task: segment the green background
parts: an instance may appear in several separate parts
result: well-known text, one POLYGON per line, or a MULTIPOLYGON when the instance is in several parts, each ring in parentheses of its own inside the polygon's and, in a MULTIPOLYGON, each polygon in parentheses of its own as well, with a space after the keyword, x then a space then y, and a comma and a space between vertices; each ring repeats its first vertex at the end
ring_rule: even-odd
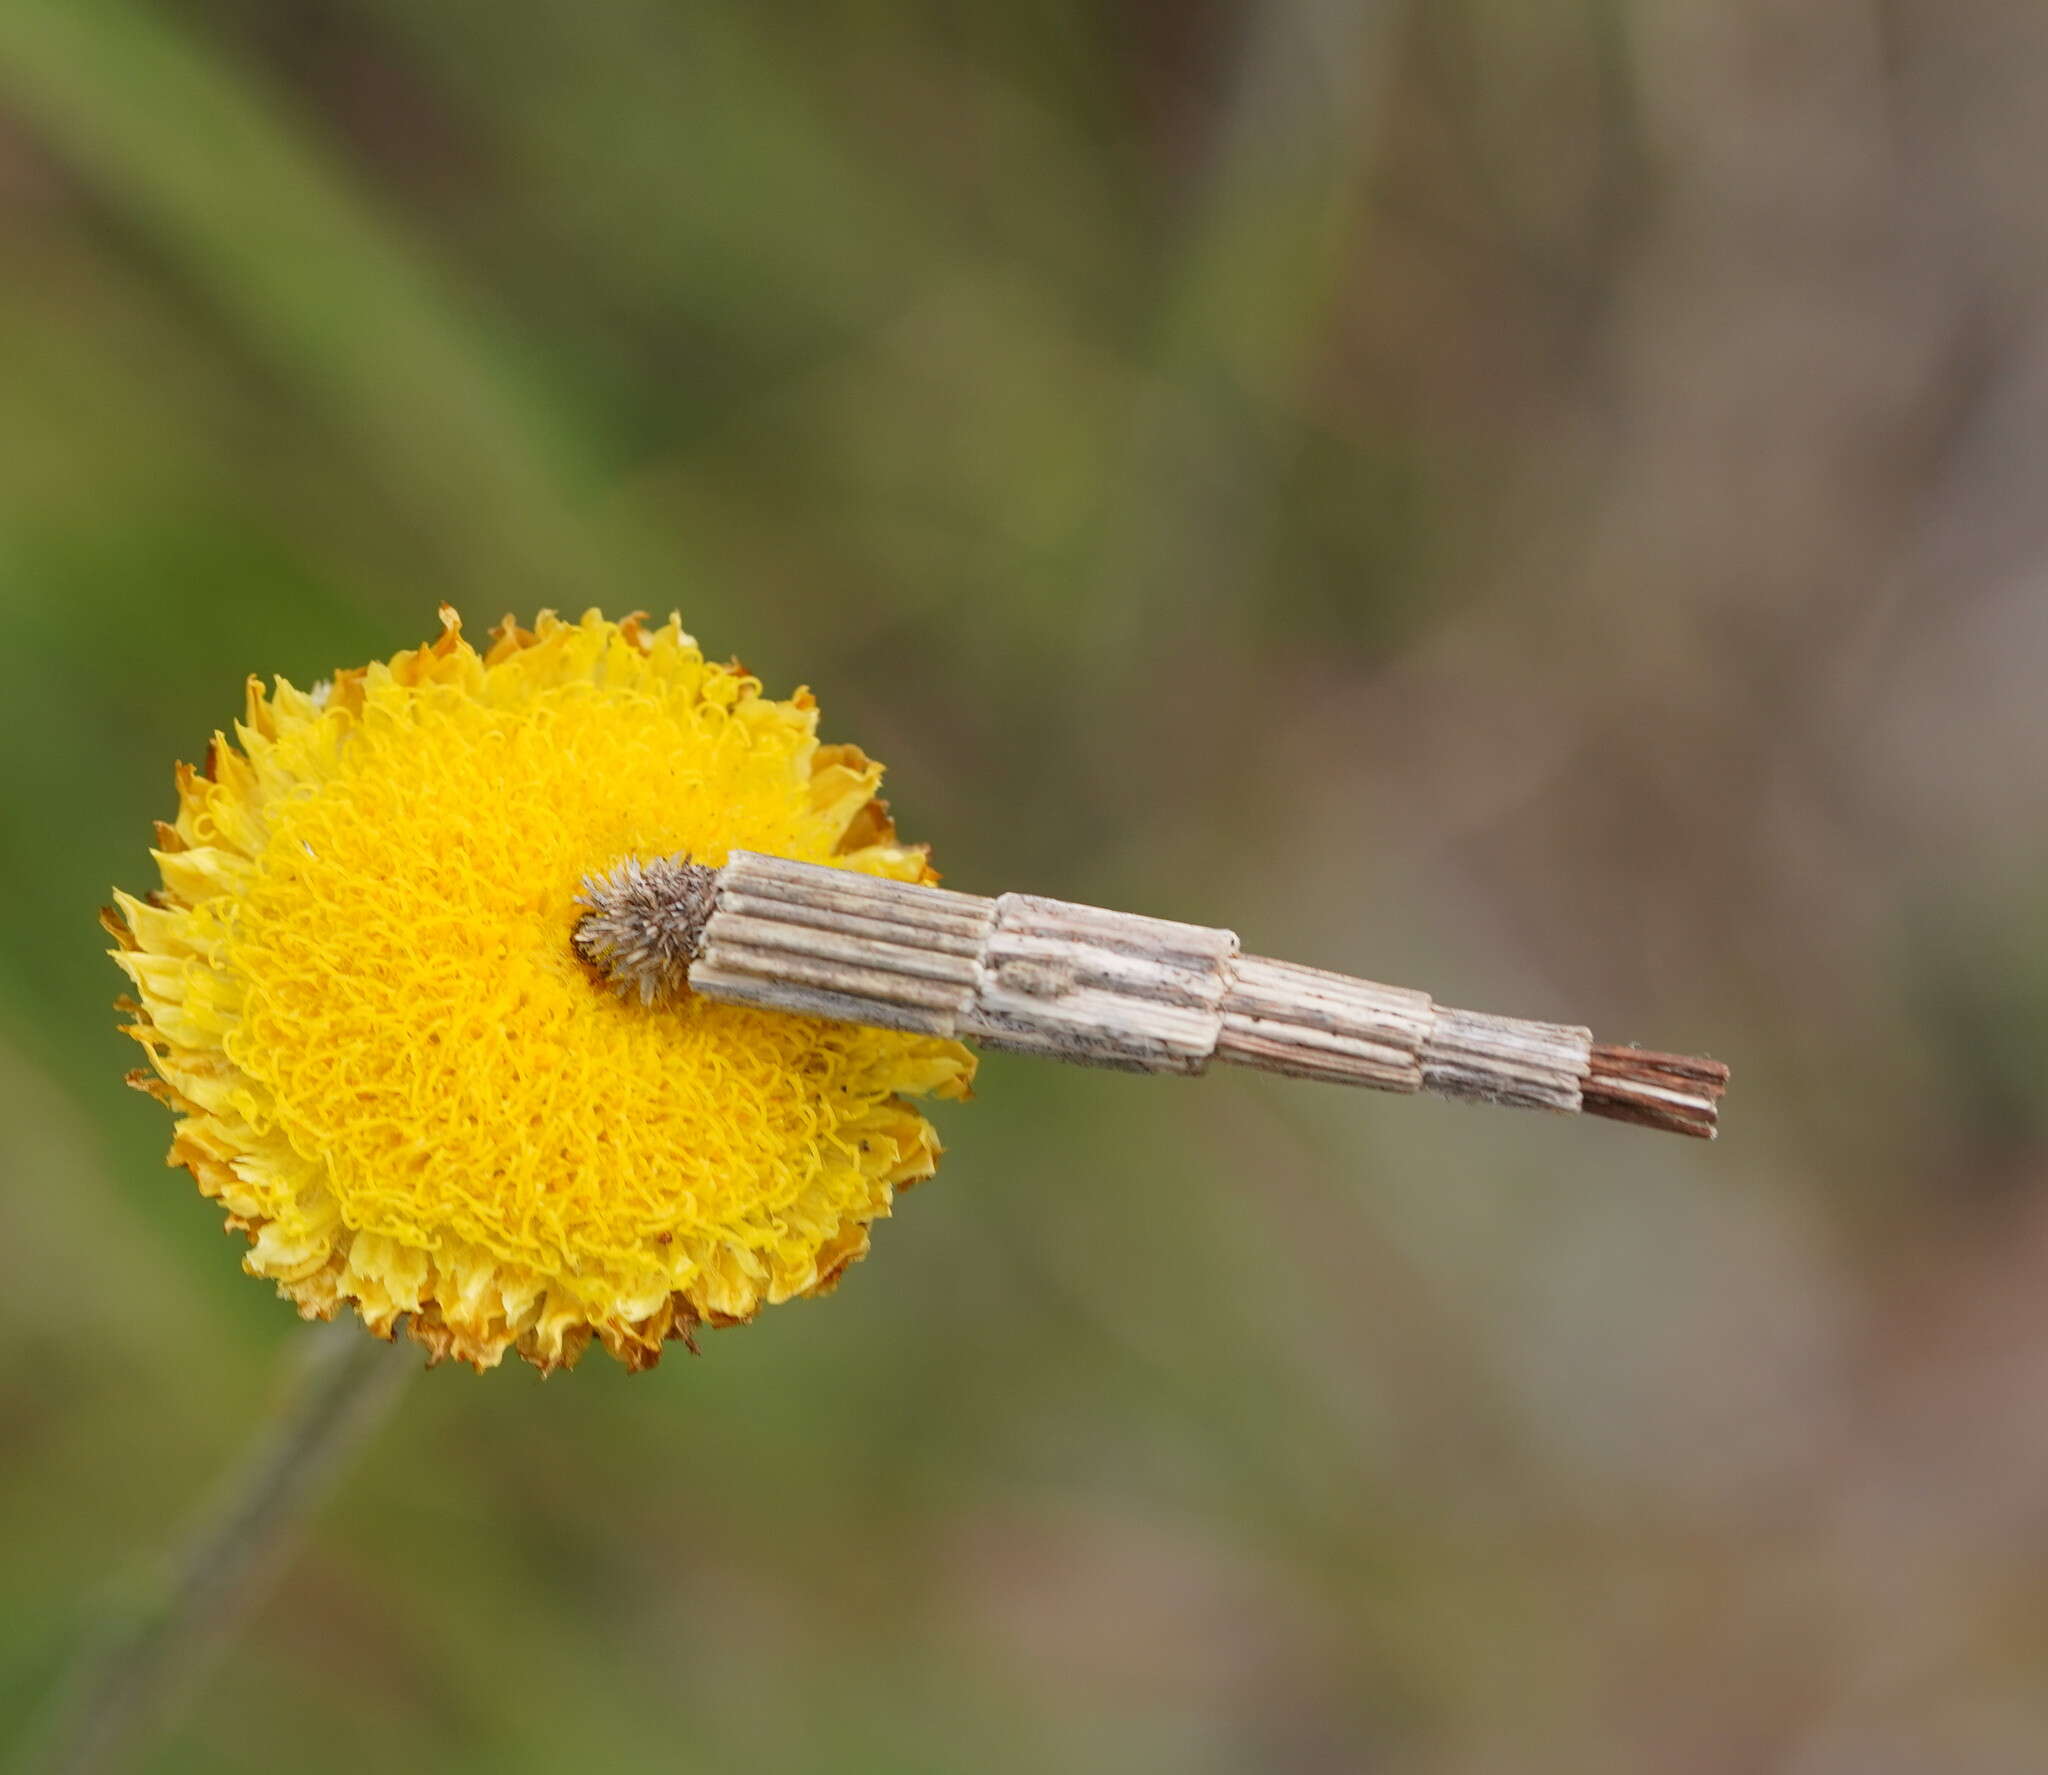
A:
POLYGON ((0 65, 0 1747, 22 1732, 127 1573, 166 1544, 274 1397, 295 1326, 162 1153, 167 1118, 129 1091, 94 908, 149 881, 148 826, 254 671, 310 679, 426 639, 445 599, 481 630, 505 611, 667 609, 889 763, 895 812, 961 888, 1035 890, 1238 928, 1249 947, 1731 1061, 1737 1076, 1720 1145, 1222 1073, 1189 1083, 988 1059, 977 1103, 940 1111, 950 1157, 829 1303, 788 1306, 650 1374, 438 1371, 415 1383, 219 1669, 142 1763, 151 1770, 1343 1771, 2007 1771, 2048 1766, 2048 599, 2048 26, 2032 0, 1339 0, 513 6, 466 0, 4 0, 0 65))

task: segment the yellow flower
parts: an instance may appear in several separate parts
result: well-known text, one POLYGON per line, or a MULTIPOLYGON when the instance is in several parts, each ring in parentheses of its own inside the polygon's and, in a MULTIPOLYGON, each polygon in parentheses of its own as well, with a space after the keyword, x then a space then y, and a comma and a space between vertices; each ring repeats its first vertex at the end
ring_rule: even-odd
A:
POLYGON ((751 1318, 761 1304, 824 1291, 863 1253, 895 1190, 932 1174, 940 1146, 899 1092, 964 1097, 974 1062, 956 1043, 685 1000, 651 1009, 608 992, 570 948, 580 882, 622 858, 684 852, 714 866, 740 847, 911 881, 932 879, 922 849, 900 846, 877 790, 882 770, 854 747, 819 745, 812 697, 771 700, 740 666, 708 664, 679 626, 541 616, 531 632, 507 621, 481 656, 445 608, 440 640, 307 692, 252 681, 235 745, 216 734, 203 772, 180 765, 178 821, 158 828, 163 889, 109 917, 140 1001, 131 1030, 155 1068, 134 1078, 180 1113, 170 1153, 252 1244, 244 1263, 315 1317, 350 1303, 385 1338, 403 1321, 432 1354, 491 1366, 511 1347, 544 1370, 573 1363, 593 1334, 632 1369, 652 1365, 666 1339, 751 1318))

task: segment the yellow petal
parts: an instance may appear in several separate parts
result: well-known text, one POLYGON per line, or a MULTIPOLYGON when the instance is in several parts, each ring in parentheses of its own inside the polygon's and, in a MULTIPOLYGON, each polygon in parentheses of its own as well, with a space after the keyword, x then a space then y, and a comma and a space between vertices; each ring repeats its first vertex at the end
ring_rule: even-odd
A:
POLYGON ((431 1354, 491 1367, 511 1349, 544 1369, 571 1365, 593 1338, 636 1370, 701 1323, 734 1324, 769 1302, 830 1289, 899 1189, 931 1173, 939 1142, 901 1094, 964 1095, 974 1062, 957 1044, 695 1002, 652 1010, 615 999, 576 961, 569 944, 581 879, 627 856, 684 852, 714 863, 741 847, 913 880, 930 874, 921 850, 900 845, 875 793, 882 770, 855 747, 819 745, 814 698, 771 699, 741 666, 707 664, 677 620, 507 619, 482 655, 447 610, 439 638, 387 661, 341 672, 317 694, 251 681, 234 742, 217 736, 204 771, 179 767, 179 817, 159 841, 160 895, 116 898, 117 955, 141 1002, 131 1033, 150 1051, 159 1093, 180 1112, 171 1154, 252 1242, 246 1263, 315 1317, 349 1304, 382 1336, 403 1321, 431 1354))

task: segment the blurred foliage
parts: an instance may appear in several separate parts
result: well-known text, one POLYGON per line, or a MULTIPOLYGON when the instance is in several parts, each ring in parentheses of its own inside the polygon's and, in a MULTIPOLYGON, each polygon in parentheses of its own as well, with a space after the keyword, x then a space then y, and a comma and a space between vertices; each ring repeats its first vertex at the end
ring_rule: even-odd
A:
POLYGON ((891 763, 896 813, 963 887, 1037 889, 1236 926, 1259 948, 1731 1059, 1737 1084, 1719 1148, 1219 1075, 1192 1085, 988 1062, 980 1102, 946 1118, 952 1157, 830 1305, 781 1309, 650 1376, 437 1373, 421 1385, 152 1769, 1349 1770, 2016 1770, 2048 1761, 2040 1516, 2048 1489, 2048 930, 2043 930, 2048 409, 2048 24, 2029 0, 1611 0, 787 6, 619 0, 556 10, 389 0, 9 0, 0 13, 0 881, 0 1744, 28 1717, 118 1575, 163 1544, 258 1413, 291 1327, 161 1155, 162 1112, 126 1092, 91 909, 146 876, 147 825, 253 671, 307 680, 425 637, 435 610, 668 609, 891 763))

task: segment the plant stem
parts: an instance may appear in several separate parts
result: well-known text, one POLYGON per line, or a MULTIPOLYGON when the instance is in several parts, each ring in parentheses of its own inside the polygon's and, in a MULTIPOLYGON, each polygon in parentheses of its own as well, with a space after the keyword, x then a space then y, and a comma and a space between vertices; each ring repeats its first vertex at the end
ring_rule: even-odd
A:
POLYGON ((131 1603, 121 1608, 80 1652, 21 1768, 21 1775, 103 1775, 149 1739, 194 1690, 277 1575, 300 1531, 387 1414, 416 1364, 353 1324, 314 1326, 295 1344, 290 1381, 275 1414, 131 1603))

